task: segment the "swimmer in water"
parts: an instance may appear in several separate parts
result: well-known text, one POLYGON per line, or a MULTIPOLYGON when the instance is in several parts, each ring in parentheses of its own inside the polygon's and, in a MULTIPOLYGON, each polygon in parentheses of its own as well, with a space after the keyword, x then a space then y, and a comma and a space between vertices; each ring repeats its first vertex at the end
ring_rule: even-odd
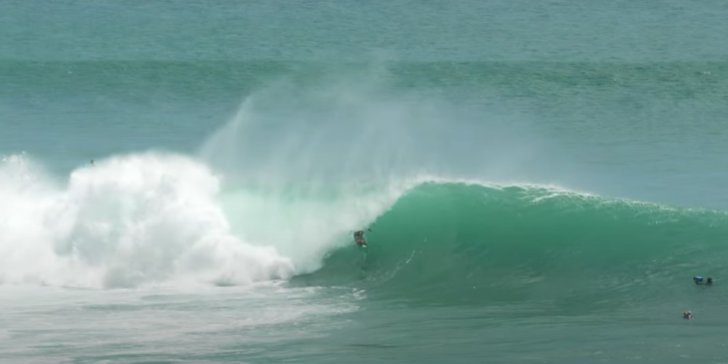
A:
POLYGON ((713 280, 712 277, 708 277, 707 280, 702 276, 697 275, 699 276, 693 276, 694 283, 697 285, 711 285, 713 284, 713 280))

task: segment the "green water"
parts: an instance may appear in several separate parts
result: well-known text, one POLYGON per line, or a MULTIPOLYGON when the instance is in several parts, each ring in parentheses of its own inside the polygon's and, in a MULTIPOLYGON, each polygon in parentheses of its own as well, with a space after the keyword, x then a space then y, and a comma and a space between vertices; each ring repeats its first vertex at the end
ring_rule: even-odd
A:
POLYGON ((471 1, 398 1, 218 2, 114 1, 3 2, 0 6, 0 314, 0 363, 332 362, 576 363, 597 362, 722 363, 726 357, 725 243, 728 235, 726 173, 728 98, 728 6, 725 2, 471 1), (367 227, 367 250, 354 246, 350 233, 367 227), (712 287, 693 285, 694 274, 714 277, 712 287), (685 309, 695 313, 691 322, 680 317, 685 309))

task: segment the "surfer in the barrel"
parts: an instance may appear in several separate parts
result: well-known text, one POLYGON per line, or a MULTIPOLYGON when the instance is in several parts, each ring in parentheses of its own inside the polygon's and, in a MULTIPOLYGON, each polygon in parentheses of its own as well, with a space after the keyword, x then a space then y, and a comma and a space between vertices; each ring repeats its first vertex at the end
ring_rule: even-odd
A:
POLYGON ((364 237, 365 232, 363 231, 365 230, 361 230, 354 232, 354 239, 357 245, 361 247, 366 247, 367 245, 367 243, 364 237))

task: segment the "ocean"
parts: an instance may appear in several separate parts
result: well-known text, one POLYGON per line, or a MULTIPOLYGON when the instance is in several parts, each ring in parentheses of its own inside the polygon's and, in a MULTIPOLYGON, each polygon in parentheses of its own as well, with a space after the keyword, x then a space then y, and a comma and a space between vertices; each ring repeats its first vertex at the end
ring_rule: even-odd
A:
POLYGON ((6 1, 0 4, 0 363, 728 363, 728 265, 728 96, 728 3, 720 1, 446 1, 78 1, 6 1), (368 248, 357 247, 351 234, 365 229, 368 248), (711 286, 693 284, 696 274, 715 279, 711 286))

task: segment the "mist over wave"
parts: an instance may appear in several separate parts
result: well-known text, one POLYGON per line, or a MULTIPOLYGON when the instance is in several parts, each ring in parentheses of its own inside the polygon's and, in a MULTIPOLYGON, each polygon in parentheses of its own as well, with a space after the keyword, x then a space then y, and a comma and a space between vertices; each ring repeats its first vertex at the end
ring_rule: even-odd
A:
POLYGON ((407 190, 424 181, 436 178, 448 180, 471 176, 489 180, 521 179, 539 170, 533 158, 541 144, 522 127, 505 115, 476 113, 435 93, 421 92, 398 86, 387 68, 374 66, 354 69, 329 70, 331 74, 315 77, 292 77, 278 80, 248 96, 232 119, 207 139, 199 151, 202 160, 223 177, 222 203, 233 228, 238 234, 251 237, 251 241, 275 246, 281 253, 294 261, 297 273, 307 273, 320 268, 323 256, 333 249, 350 244, 351 233, 366 226, 387 209, 407 190))
POLYGON ((447 99, 436 88, 423 90, 407 88, 385 67, 372 67, 328 71, 332 74, 311 79, 303 76, 280 79, 248 96, 232 119, 204 142, 199 153, 209 166, 225 176, 227 186, 245 185, 272 190, 294 191, 306 195, 319 193, 329 195, 333 193, 354 194, 426 175, 457 177, 469 176, 487 180, 535 179, 543 161, 535 162, 545 146, 528 128, 527 123, 515 116, 498 110, 471 109, 460 100, 447 99))

